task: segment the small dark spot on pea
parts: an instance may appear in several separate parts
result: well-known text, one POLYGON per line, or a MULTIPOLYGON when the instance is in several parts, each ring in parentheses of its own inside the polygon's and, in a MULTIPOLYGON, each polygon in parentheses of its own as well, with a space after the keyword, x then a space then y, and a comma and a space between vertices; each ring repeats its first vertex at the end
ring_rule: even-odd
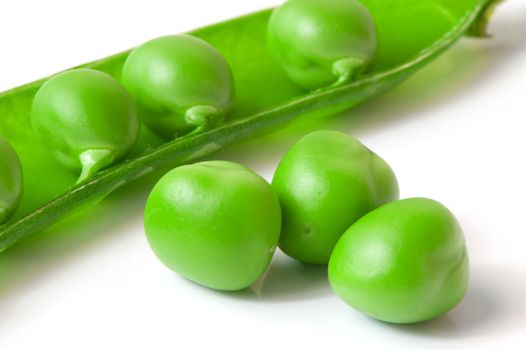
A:
POLYGON ((303 235, 308 236, 312 234, 312 230, 310 225, 305 225, 303 231, 303 235))

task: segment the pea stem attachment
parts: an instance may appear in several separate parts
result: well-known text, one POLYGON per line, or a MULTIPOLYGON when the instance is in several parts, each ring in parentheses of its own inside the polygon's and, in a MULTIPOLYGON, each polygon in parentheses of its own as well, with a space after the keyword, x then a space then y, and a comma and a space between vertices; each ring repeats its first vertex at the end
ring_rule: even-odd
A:
POLYGON ((496 9, 504 0, 487 0, 484 6, 473 23, 472 24, 467 32, 467 35, 478 38, 487 38, 492 36, 488 31, 489 23, 496 9))
POLYGON ((102 169, 111 164, 114 160, 114 151, 106 149, 93 149, 82 152, 79 157, 82 168, 81 173, 75 185, 77 185, 92 177, 96 172, 102 169))
POLYGON ((207 129, 210 125, 215 123, 218 121, 220 113, 219 109, 217 107, 209 105, 198 105, 188 109, 185 114, 185 120, 188 125, 196 127, 191 133, 197 133, 207 129))
POLYGON ((349 57, 338 60, 334 63, 332 69, 333 74, 338 78, 336 82, 332 85, 334 87, 342 85, 350 81, 365 70, 366 64, 365 60, 355 57, 349 57))

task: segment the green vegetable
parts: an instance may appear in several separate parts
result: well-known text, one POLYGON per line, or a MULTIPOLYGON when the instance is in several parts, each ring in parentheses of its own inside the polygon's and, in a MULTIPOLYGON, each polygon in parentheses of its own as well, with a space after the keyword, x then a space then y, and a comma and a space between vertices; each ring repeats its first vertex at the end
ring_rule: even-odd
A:
MULTIPOLYGON (((34 95, 45 79, 0 94, 0 131, 14 146, 25 168, 25 194, 19 209, 8 225, 0 229, 0 251, 22 239, 49 226, 88 203, 100 200, 113 191, 160 168, 176 166, 204 156, 225 146, 272 131, 297 118, 333 114, 379 95, 393 88, 442 53, 460 38, 480 16, 487 0, 392 0, 388 1, 362 0, 377 22, 378 44, 376 57, 368 72, 353 82, 307 94, 291 82, 271 53, 266 43, 267 28, 271 10, 266 10, 195 31, 191 34, 205 40, 215 47, 230 62, 236 86, 236 104, 229 117, 230 121, 202 133, 195 133, 166 143, 143 128, 135 149, 128 157, 128 161, 98 173, 80 186, 71 188, 77 179, 73 174, 55 161, 50 151, 32 129, 28 116, 34 95)), ((83 66, 103 71, 119 79, 128 51, 83 66)))
POLYGON ((281 201, 283 216, 283 224, 279 247, 288 255, 306 263, 323 264, 328 263, 332 251, 338 240, 347 228, 366 213, 388 202, 398 199, 398 185, 394 173, 386 162, 355 139, 339 132, 331 131, 318 131, 305 136, 292 147, 284 156, 278 166, 273 179, 272 185, 281 201))
POLYGON ((145 211, 145 231, 151 247, 160 260, 168 267, 189 279, 208 287, 220 290, 238 290, 248 287, 260 277, 266 269, 273 255, 279 239, 281 220, 280 204, 277 197, 267 182, 247 168, 239 164, 223 161, 209 161, 176 168, 164 176, 156 185, 149 196, 145 211))
POLYGON ((468 283, 468 259, 463 234, 456 220, 449 210, 436 201, 423 198, 412 198, 391 203, 377 209, 363 217, 348 229, 337 244, 331 257, 329 265, 329 278, 334 291, 347 303, 354 308, 374 318, 391 323, 413 323, 431 319, 448 311, 458 304, 465 294, 468 283))
POLYGON ((48 145, 56 159, 63 165, 73 170, 82 170, 78 182, 86 180, 99 170, 108 167, 123 158, 134 146, 138 136, 139 124, 133 99, 120 83, 110 76, 98 71, 87 69, 77 69, 62 73, 48 80, 39 90, 34 99, 31 115, 32 126, 42 139, 48 145))
POLYGON ((0 224, 9 219, 17 208, 22 196, 23 187, 22 180, 22 167, 15 151, 7 141, 0 136, 0 224))
POLYGON ((363 72, 373 59, 376 51, 377 37, 374 19, 366 6, 356 0, 290 0, 275 10, 269 22, 268 33, 269 44, 284 67, 286 73, 296 84, 308 90, 312 90, 332 84, 340 85, 348 82, 363 72))
POLYGON ((155 133, 166 138, 172 139, 193 130, 199 132, 220 122, 233 103, 234 89, 233 77, 227 62, 215 48, 203 40, 189 35, 174 35, 154 39, 133 50, 128 57, 124 65, 122 78, 125 85, 144 111, 141 115, 142 121, 155 133))

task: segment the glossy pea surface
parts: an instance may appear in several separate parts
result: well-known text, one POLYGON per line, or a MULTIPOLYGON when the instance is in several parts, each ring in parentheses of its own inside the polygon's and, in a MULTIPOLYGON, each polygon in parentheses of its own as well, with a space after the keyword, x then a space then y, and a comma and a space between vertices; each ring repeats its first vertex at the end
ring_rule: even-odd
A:
POLYGON ((146 126, 155 133, 166 138, 171 139, 194 130, 202 130, 221 121, 233 104, 234 92, 234 86, 232 74, 228 64, 221 54, 212 46, 203 40, 189 35, 172 35, 158 38, 147 42, 132 51, 124 64, 122 78, 124 84, 136 99, 141 109, 141 117, 146 126))
POLYGON ((117 162, 130 152, 138 137, 139 125, 135 104, 132 97, 118 81, 106 73, 88 69, 76 69, 59 74, 44 83, 34 98, 31 114, 32 127, 40 136, 43 141, 48 145, 59 162, 72 170, 81 171, 79 182, 88 178, 96 172, 117 162))
POLYGON ((16 152, 6 140, 0 136, 0 225, 11 217, 20 202, 23 190, 22 175, 22 168, 16 152))
POLYGON ((263 274, 271 260, 279 239, 281 220, 280 204, 277 197, 265 180, 244 166, 234 163, 222 161, 209 161, 180 167, 166 174, 156 185, 149 196, 146 207, 144 221, 146 236, 152 249, 159 259, 169 268, 187 278, 202 285, 219 290, 238 290, 248 287, 263 274))
POLYGON ((374 58, 377 46, 377 40, 376 27, 372 16, 366 7, 356 0, 289 0, 274 11, 270 19, 268 29, 268 40, 271 48, 291 80, 304 89, 312 90, 334 84, 342 84, 348 82, 364 71, 374 58))
POLYGON ((452 213, 441 204, 431 199, 413 198, 393 202, 379 208, 366 215, 350 227, 342 237, 336 246, 329 263, 329 278, 334 291, 350 306, 374 318, 391 323, 413 323, 428 320, 445 313, 459 303, 466 291, 468 283, 468 258, 462 231, 452 213))
POLYGON ((318 131, 307 135, 290 148, 279 163, 273 179, 272 185, 279 197, 282 206, 283 218, 282 234, 280 240, 280 248, 288 255, 306 263, 326 264, 337 241, 349 226, 372 209, 398 198, 398 186, 394 173, 386 162, 355 139, 343 133, 334 131, 318 131))

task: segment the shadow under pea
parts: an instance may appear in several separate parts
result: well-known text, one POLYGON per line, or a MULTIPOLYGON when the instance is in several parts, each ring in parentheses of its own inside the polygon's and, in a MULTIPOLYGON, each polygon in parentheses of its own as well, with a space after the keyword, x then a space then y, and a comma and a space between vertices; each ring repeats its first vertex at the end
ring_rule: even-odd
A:
POLYGON ((435 319, 417 324, 399 325, 384 323, 370 319, 371 321, 377 323, 380 327, 394 332, 414 336, 457 339, 474 338, 489 338, 496 339, 526 329, 526 301, 524 297, 526 293, 526 275, 519 271, 511 271, 507 268, 500 268, 493 266, 481 265, 472 267, 469 289, 465 297, 458 306, 448 313, 435 319))
POLYGON ((236 292, 218 292, 223 296, 242 299, 246 301, 279 303, 282 302, 299 302, 310 299, 315 299, 329 297, 333 295, 327 276, 327 265, 318 265, 304 264, 285 255, 281 251, 277 251, 268 269, 262 277, 250 287, 244 290, 236 292))

